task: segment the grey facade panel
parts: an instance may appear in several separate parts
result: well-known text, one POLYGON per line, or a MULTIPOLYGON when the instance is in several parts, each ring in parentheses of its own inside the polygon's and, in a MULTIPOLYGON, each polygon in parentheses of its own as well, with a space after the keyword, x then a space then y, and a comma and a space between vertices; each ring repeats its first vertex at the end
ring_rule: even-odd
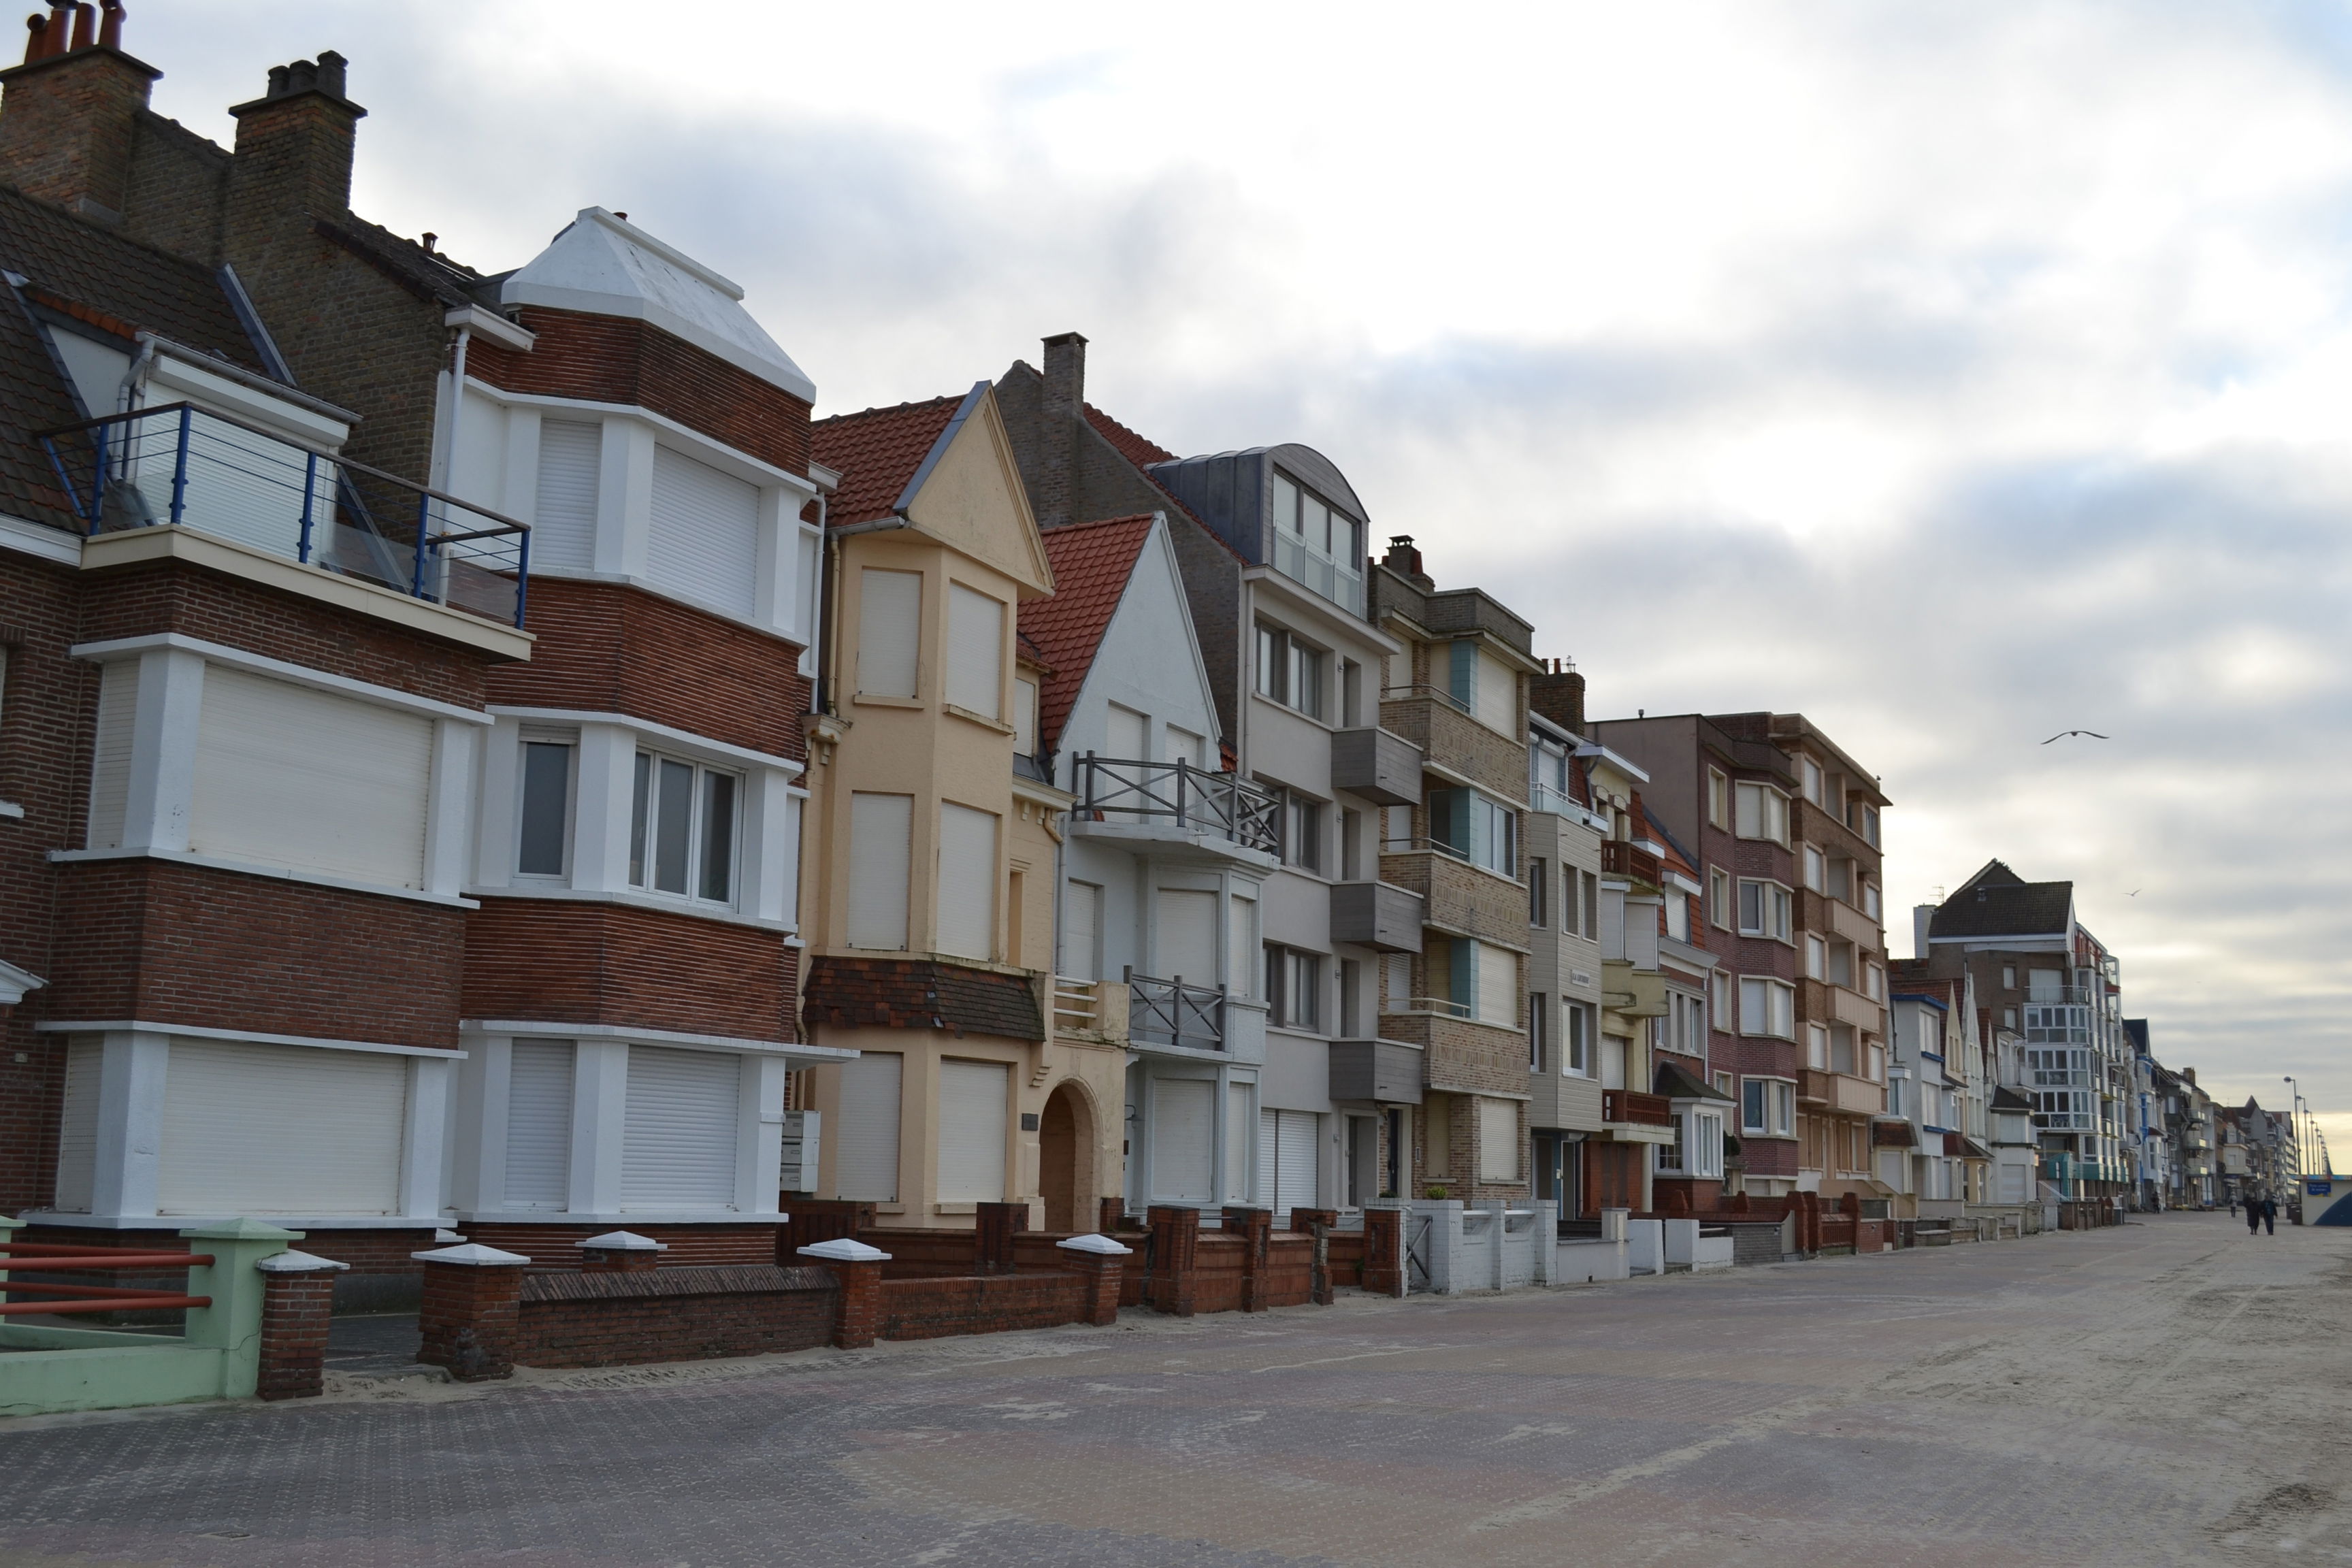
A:
POLYGON ((1371 1101, 1397 1104, 1420 1104, 1423 1100, 1423 1053, 1415 1047, 1389 1041, 1371 1039, 1332 1041, 1330 1047, 1330 1098, 1336 1101, 1371 1101))
POLYGON ((1414 893, 1387 882, 1335 883, 1331 888, 1330 940, 1355 943, 1391 952, 1420 952, 1423 949, 1423 900, 1414 893))
POLYGON ((1335 788, 1348 790, 1381 805, 1405 805, 1417 804, 1421 797, 1423 756, 1421 749, 1403 738, 1374 726, 1337 731, 1332 737, 1331 782, 1335 788))

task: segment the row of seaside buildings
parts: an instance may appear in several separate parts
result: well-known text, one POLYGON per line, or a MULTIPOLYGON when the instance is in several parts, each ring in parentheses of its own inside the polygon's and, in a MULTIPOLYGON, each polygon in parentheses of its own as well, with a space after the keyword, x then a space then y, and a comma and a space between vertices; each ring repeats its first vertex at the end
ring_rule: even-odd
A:
MULTIPOLYGON (((2232 1115, 2156 1061, 2065 882, 2027 882, 1996 861, 1916 921, 1916 959, 1886 952, 1879 778, 1798 712, 1592 719, 1582 678, 1495 593, 1441 582, 1406 536, 1373 542, 1369 507, 1329 458, 1294 443, 1181 457, 1088 404, 1080 336, 947 395, 815 420, 815 388, 719 273, 612 211, 587 209, 519 268, 486 274, 349 210, 358 107, 334 54, 274 69, 224 150, 148 108, 154 70, 121 48, 119 12, 62 6, 0 91, 0 1205, 60 1240, 124 1241, 228 1215, 267 1215, 346 1263, 352 1299, 394 1290, 441 1226, 527 1252, 622 1226, 666 1239, 678 1261, 765 1258, 782 1202, 856 1201, 900 1226, 969 1227, 982 1204, 1026 1203, 1037 1228, 1084 1232, 1156 1205, 1341 1210, 1439 1196, 1695 1215, 1805 1195, 1883 1217, 1954 1217, 2077 1200, 2197 1205, 2226 1196, 2232 1115)), ((2294 1155, 2247 1120, 2236 1182, 2282 1186, 2294 1155)))

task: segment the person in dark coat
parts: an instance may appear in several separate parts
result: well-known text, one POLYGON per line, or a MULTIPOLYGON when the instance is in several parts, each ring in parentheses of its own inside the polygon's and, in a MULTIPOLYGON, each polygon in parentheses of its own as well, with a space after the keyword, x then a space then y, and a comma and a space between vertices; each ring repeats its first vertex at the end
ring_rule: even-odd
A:
POLYGON ((2233 1192, 2230 1194, 2229 1203, 2229 1211, 2233 1218, 2238 1213, 2239 1202, 2237 1194, 2233 1192))
POLYGON ((2262 1203, 2262 1215, 2266 1234, 2275 1236, 2275 1220, 2278 1210, 2278 1205, 2274 1197, 2266 1195, 2262 1203))
POLYGON ((2245 1205, 2245 1216, 2248 1222, 2250 1236, 2260 1234, 2263 1203, 2258 1196, 2249 1195, 2245 1205))

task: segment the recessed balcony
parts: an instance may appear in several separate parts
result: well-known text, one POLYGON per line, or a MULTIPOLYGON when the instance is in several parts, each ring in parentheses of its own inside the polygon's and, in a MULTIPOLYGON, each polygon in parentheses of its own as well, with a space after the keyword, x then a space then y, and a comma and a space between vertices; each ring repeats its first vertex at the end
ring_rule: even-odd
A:
POLYGON ((1226 1049, 1223 989, 1188 984, 1180 980, 1137 974, 1130 969, 1126 973, 1128 1040, 1139 1048, 1155 1045, 1187 1051, 1223 1052, 1226 1049))

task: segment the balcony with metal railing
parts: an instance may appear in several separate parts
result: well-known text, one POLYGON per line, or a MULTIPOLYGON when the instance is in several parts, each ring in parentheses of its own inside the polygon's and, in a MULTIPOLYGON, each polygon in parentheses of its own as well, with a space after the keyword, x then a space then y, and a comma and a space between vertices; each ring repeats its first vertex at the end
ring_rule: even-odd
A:
POLYGON ((1225 994, 1223 989, 1187 984, 1180 977, 1168 979, 1139 974, 1130 968, 1125 973, 1129 992, 1127 1026, 1129 1041, 1139 1047, 1156 1045, 1185 1050, 1223 1051, 1226 1048, 1224 1020, 1225 994))
POLYGON ((149 527, 175 526, 454 609, 520 626, 525 618, 530 549, 529 526, 399 477, 293 440, 245 420, 178 403, 109 416, 40 433, 38 438, 74 513, 92 536, 149 527))
POLYGON ((1102 757, 1090 752, 1074 758, 1072 832, 1083 837, 1129 841, 1157 856, 1181 855, 1215 861, 1241 860, 1270 868, 1280 860, 1280 804, 1274 793, 1234 773, 1207 771, 1181 760, 1165 763, 1102 757))

